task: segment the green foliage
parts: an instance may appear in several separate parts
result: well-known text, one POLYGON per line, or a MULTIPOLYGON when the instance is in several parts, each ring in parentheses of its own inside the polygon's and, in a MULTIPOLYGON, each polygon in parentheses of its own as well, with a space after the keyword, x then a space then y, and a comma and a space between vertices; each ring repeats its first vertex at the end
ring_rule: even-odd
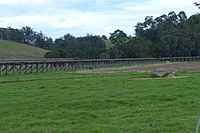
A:
POLYGON ((124 32, 120 30, 116 30, 115 32, 110 34, 110 38, 109 38, 112 44, 117 45, 121 45, 121 44, 126 42, 128 38, 126 34, 125 32, 124 34, 124 32))
POLYGON ((141 37, 142 38, 134 37, 129 37, 122 31, 118 30, 111 34, 111 35, 110 39, 113 45, 113 47, 110 47, 109 52, 110 52, 109 54, 111 58, 142 58, 149 57, 151 53, 150 49, 152 45, 151 41, 147 40, 146 39, 141 37))
POLYGON ((67 58, 66 55, 67 54, 66 51, 65 51, 61 49, 57 49, 52 52, 52 51, 47 52, 44 56, 44 58, 50 58, 48 57, 55 58, 67 58))
POLYGON ((113 47, 114 46, 110 40, 105 40, 106 48, 108 49, 113 47))
POLYGON ((196 7, 200 8, 200 3, 198 2, 193 3, 196 5, 194 6, 198 6, 196 7))
POLYGON ((84 37, 79 37, 77 38, 69 34, 68 34, 61 38, 55 40, 55 47, 57 48, 50 52, 45 55, 46 58, 59 57, 65 58, 63 57, 72 58, 91 58, 89 59, 98 58, 104 58, 106 55, 106 47, 105 40, 103 39, 107 39, 105 37, 101 38, 100 36, 94 36, 88 35, 84 37))
POLYGON ((171 12, 167 15, 163 15, 154 19, 152 18, 154 17, 148 17, 146 18, 144 23, 138 23, 136 27, 136 36, 140 38, 141 37, 145 38, 150 41, 152 42, 151 52, 151 56, 154 57, 170 57, 191 56, 199 56, 200 54, 200 44, 198 40, 200 36, 199 32, 200 28, 200 15, 198 14, 191 16, 188 20, 186 15, 183 11, 178 14, 178 16, 175 12, 171 12))
POLYGON ((200 15, 198 14, 194 15, 187 19, 186 13, 182 11, 178 14, 172 11, 167 15, 162 15, 154 19, 153 20, 153 16, 146 16, 144 23, 138 23, 135 30, 136 32, 136 37, 127 36, 123 31, 117 30, 113 33, 111 33, 110 40, 113 45, 114 46, 109 48, 109 54, 111 58, 133 58, 156 57, 167 57, 200 56, 200 44, 198 40, 200 36, 200 15))
POLYGON ((0 132, 6 133, 15 132, 25 133, 30 132, 60 132, 91 133, 97 132, 102 133, 106 132, 113 133, 120 133, 122 132, 133 133, 137 132, 142 133, 162 133, 160 132, 171 133, 175 132, 178 133, 193 132, 199 112, 200 100, 200 92, 199 88, 200 82, 200 73, 181 73, 181 74, 191 76, 191 78, 179 79, 147 80, 149 81, 135 80, 133 78, 144 77, 150 77, 150 74, 142 73, 129 73, 121 74, 117 73, 113 74, 87 74, 67 73, 50 73, 19 76, 12 76, 0 77, 0 109, 0 132), (13 82, 3 83, 5 81, 11 81, 13 82))
POLYGON ((42 49, 31 46, 30 46, 23 44, 9 41, 1 40, 0 41, 0 59, 22 59, 39 58, 43 58, 44 54, 49 51, 42 49))

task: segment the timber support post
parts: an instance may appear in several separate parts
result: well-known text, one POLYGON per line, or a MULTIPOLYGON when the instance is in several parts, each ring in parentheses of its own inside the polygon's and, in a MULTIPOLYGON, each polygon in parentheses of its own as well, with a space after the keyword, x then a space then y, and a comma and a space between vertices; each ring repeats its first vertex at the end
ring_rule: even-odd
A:
POLYGON ((191 62, 196 61, 196 62, 200 61, 200 57, 198 56, 196 57, 175 57, 155 58, 140 58, 120 59, 101 59, 81 60, 77 60, 57 59, 48 59, 28 60, 0 60, 0 76, 12 74, 16 75, 19 74, 27 74, 32 73, 60 71, 69 71, 87 69, 99 68, 106 67, 110 67, 118 65, 125 66, 123 65, 138 64, 161 63, 164 63, 168 61, 173 62, 191 62))

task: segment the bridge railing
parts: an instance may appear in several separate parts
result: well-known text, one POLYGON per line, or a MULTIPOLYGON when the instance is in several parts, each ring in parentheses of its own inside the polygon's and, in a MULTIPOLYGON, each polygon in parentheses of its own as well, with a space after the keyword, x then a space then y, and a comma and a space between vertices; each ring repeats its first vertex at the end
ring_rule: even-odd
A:
POLYGON ((200 61, 200 57, 165 57, 163 58, 141 58, 121 59, 98 59, 82 60, 62 59, 39 59, 19 60, 21 59, 15 60, 0 60, 0 76, 4 75, 15 74, 23 74, 36 73, 43 72, 62 71, 76 70, 87 69, 91 69, 96 68, 107 67, 115 65, 120 65, 139 64, 150 64, 166 62, 196 62, 200 61))

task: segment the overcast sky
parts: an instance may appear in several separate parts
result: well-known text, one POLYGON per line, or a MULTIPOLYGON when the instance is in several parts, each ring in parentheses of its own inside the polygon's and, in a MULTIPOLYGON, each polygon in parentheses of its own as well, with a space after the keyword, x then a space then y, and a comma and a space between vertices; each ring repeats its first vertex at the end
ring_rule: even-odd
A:
POLYGON ((129 34, 134 35, 134 26, 139 22, 143 22, 146 16, 153 16, 155 17, 160 16, 163 14, 167 14, 171 11, 174 11, 178 13, 181 11, 185 11, 188 16, 192 15, 200 11, 198 8, 193 5, 194 2, 199 0, 0 0, 0 27, 9 27, 20 28, 23 26, 31 26, 34 30, 38 31, 42 31, 45 35, 54 37, 59 37, 67 33, 77 36, 83 36, 87 34, 87 33, 95 35, 108 35, 118 29, 120 29, 129 34))

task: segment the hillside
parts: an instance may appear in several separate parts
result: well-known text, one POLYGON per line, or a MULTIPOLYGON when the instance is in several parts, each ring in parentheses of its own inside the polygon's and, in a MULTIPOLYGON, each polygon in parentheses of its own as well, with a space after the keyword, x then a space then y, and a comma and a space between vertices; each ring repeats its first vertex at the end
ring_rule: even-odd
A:
POLYGON ((31 46, 24 44, 14 42, 10 41, 0 40, 0 59, 23 59, 38 58, 42 58, 47 51, 47 50, 42 49, 31 46))

